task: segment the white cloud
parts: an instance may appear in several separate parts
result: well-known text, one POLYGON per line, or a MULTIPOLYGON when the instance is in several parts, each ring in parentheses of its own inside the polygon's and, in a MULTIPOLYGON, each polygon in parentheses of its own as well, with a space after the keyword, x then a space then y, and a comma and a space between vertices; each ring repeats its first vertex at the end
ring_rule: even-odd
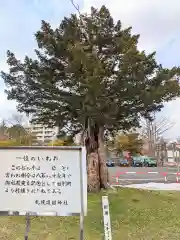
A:
POLYGON ((97 7, 101 7, 103 4, 107 6, 115 18, 122 21, 123 26, 133 26, 133 32, 141 34, 140 43, 140 47, 146 50, 157 50, 163 48, 167 42, 171 40, 176 33, 179 32, 180 28, 179 21, 180 23, 180 16, 179 12, 180 6, 180 2, 177 0, 141 0, 136 1, 134 0, 84 0, 84 7, 82 10, 83 12, 89 10, 91 6, 97 7))

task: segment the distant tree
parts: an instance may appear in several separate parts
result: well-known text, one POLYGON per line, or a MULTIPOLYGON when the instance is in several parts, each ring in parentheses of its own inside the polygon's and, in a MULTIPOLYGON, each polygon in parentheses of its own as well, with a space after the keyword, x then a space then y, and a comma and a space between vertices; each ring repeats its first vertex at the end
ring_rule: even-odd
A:
POLYGON ((32 145, 33 139, 34 138, 35 140, 36 136, 32 136, 32 135, 28 129, 27 129, 23 126, 24 118, 22 114, 20 114, 16 113, 18 114, 13 114, 10 119, 3 120, 5 125, 6 125, 6 135, 8 135, 9 139, 15 140, 17 146, 24 145, 32 145))
POLYGON ((170 130, 175 124, 168 118, 163 116, 158 118, 157 118, 154 113, 154 116, 152 120, 146 119, 142 119, 141 123, 141 127, 139 130, 139 132, 141 136, 148 144, 148 148, 150 155, 155 156, 157 142, 158 144, 162 138, 162 135, 166 132, 170 130))
POLYGON ((160 139, 163 134, 171 129, 175 124, 175 123, 171 121, 168 117, 163 117, 163 116, 157 119, 154 114, 154 118, 152 120, 144 119, 143 119, 141 123, 141 127, 139 133, 140 133, 142 137, 149 138, 149 137, 151 134, 155 141, 159 139, 160 139))
POLYGON ((32 135, 28 132, 27 131, 23 126, 19 125, 14 125, 12 126, 7 128, 7 133, 9 137, 13 142, 15 141, 17 146, 19 146, 24 145, 22 146, 32 145, 32 141, 33 139, 32 135))
POLYGON ((138 133, 128 133, 126 134, 118 134, 115 139, 115 148, 117 152, 122 153, 124 151, 128 151, 132 154, 142 153, 141 152, 143 144, 143 140, 140 138, 138 133))
POLYGON ((6 91, 8 98, 16 100, 18 104, 18 110, 34 116, 34 121, 40 123, 59 126, 59 129, 65 129, 72 134, 82 132, 82 143, 86 145, 88 156, 88 191, 98 191, 102 188, 107 188, 107 177, 106 158, 104 146, 104 132, 107 131, 128 129, 133 126, 138 127, 142 116, 150 119, 152 111, 160 111, 164 103, 180 95, 180 89, 178 81, 172 78, 179 73, 179 69, 175 67, 171 69, 164 68, 155 61, 155 53, 147 54, 143 51, 139 51, 137 47, 139 35, 131 35, 131 27, 123 29, 120 21, 115 22, 106 7, 104 5, 98 10, 92 7, 90 14, 80 14, 80 17, 73 14, 68 18, 64 18, 57 29, 53 30, 49 23, 42 21, 41 29, 35 35, 39 49, 35 50, 37 57, 37 61, 26 56, 24 62, 17 59, 11 51, 7 51, 7 62, 9 66, 9 73, 2 72, 2 77, 7 87, 6 91))
POLYGON ((6 136, 7 136, 7 130, 8 128, 4 120, 2 120, 2 122, 0 124, 0 136, 3 136, 1 137, 6 136))
POLYGON ((15 125, 8 127, 7 131, 10 138, 15 139, 19 139, 22 137, 20 136, 25 136, 26 134, 26 130, 20 125, 15 125))
MULTIPOLYGON (((4 119, 0 125, 0 146, 22 146, 32 145, 32 137, 30 133, 21 125, 20 126, 21 121, 19 121, 5 120, 4 119), (16 122, 16 124, 12 124, 15 123, 16 122), (10 125, 11 123, 11 127, 10 125), (17 123, 18 122, 18 125, 17 123)), ((13 116, 17 116, 19 120, 22 118, 18 117, 19 115, 14 115, 13 114, 12 119, 17 119, 13 116)))

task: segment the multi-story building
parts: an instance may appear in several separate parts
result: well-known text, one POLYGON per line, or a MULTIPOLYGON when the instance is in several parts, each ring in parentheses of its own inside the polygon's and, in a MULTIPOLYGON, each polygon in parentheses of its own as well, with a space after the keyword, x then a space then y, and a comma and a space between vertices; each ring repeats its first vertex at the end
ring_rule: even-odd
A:
POLYGON ((29 131, 34 138, 34 144, 38 143, 38 142, 43 144, 44 145, 45 145, 54 140, 56 137, 58 133, 58 129, 57 127, 51 128, 38 124, 29 124, 30 125, 28 127, 29 131))

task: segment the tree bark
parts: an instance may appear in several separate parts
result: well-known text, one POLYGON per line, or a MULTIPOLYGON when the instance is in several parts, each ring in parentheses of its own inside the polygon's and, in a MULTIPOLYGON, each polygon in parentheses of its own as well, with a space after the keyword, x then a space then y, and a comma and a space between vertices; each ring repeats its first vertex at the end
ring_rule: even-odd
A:
POLYGON ((99 130, 98 143, 99 141, 98 148, 99 165, 100 167, 99 166, 100 183, 100 188, 105 188, 103 189, 107 188, 108 178, 108 172, 106 164, 107 160, 107 156, 105 147, 104 142, 104 130, 105 129, 101 128, 99 130))
POLYGON ((103 128, 98 128, 98 132, 96 131, 91 132, 88 139, 86 141, 86 146, 88 154, 87 159, 87 166, 88 172, 87 170, 88 176, 88 191, 91 192, 97 192, 101 190, 101 188, 107 188, 108 178, 108 174, 106 164, 106 153, 104 145, 104 132, 103 128))
POLYGON ((88 178, 88 184, 87 189, 88 187, 88 192, 99 192, 101 187, 100 186, 100 178, 99 174, 100 170, 99 165, 99 160, 98 153, 97 153, 93 152, 95 153, 90 153, 88 157, 88 172, 87 170, 88 178))

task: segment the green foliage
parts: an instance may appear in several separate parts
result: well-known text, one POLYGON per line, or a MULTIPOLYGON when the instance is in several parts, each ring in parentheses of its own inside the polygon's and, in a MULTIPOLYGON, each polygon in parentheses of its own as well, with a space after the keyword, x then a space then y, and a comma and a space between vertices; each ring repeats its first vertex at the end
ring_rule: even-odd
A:
POLYGON ((56 139, 56 140, 49 143, 48 146, 70 146, 75 145, 74 141, 72 136, 70 136, 64 135, 66 136, 62 136, 58 139, 56 139))
POLYGON ((16 140, 10 140, 12 139, 8 140, 4 140, 0 141, 0 147, 6 147, 15 146, 19 146, 16 140))
POLYGON ((15 140, 20 144, 18 145, 25 146, 31 146, 34 138, 36 137, 32 138, 34 137, 32 136, 29 134, 30 135, 26 135, 22 136, 18 139, 15 140))
POLYGON ((25 145, 23 146, 31 145, 32 143, 32 137, 29 132, 27 132, 25 128, 19 124, 16 124, 12 126, 7 128, 7 131, 9 138, 15 140, 17 145, 25 145))
POLYGON ((23 126, 19 125, 20 124, 16 124, 12 126, 7 129, 7 132, 10 138, 17 139, 21 137, 21 136, 25 136, 26 135, 26 131, 23 126))
POLYGON ((0 126, 0 134, 3 139, 3 137, 5 138, 4 140, 0 140, 0 146, 25 146, 32 145, 32 137, 30 133, 26 131, 26 129, 22 126, 20 124, 16 124, 10 127, 6 126, 3 122, 0 126))
POLYGON ((36 61, 27 56, 25 57, 24 62, 19 61, 12 52, 7 51, 7 62, 10 68, 9 73, 2 72, 1 75, 6 85, 6 92, 9 99, 17 100, 18 106, 18 110, 24 112, 33 114, 34 118, 37 122, 51 125, 57 125, 62 129, 68 128, 68 131, 74 134, 84 129, 89 129, 93 128, 94 132, 101 127, 109 130, 114 129, 128 129, 133 126, 139 126, 139 121, 141 116, 150 117, 152 111, 160 111, 164 103, 180 95, 180 90, 179 83, 172 78, 180 72, 178 68, 167 69, 158 64, 155 59, 155 53, 147 54, 143 51, 139 51, 137 47, 139 35, 131 35, 131 27, 126 29, 122 29, 120 20, 116 23, 111 16, 108 9, 103 5, 100 10, 91 7, 91 15, 83 14, 80 19, 76 15, 72 14, 70 18, 65 18, 61 23, 57 29, 53 30, 49 23, 42 21, 41 30, 35 34, 38 46, 36 51, 37 57, 36 61))
POLYGON ((69 146, 76 145, 72 142, 69 142, 65 140, 59 140, 61 139, 54 141, 48 144, 48 146, 69 146))
POLYGON ((0 146, 4 147, 9 146, 31 146, 32 144, 32 140, 31 136, 23 136, 17 139, 1 140, 0 141, 0 146))
POLYGON ((55 140, 57 141, 53 141, 48 144, 48 146, 66 146, 64 141, 62 140, 55 140))
POLYGON ((124 151, 128 151, 132 154, 140 153, 142 149, 143 144, 143 140, 140 138, 138 133, 129 133, 127 134, 120 134, 116 136, 115 143, 115 149, 120 153, 124 151))

